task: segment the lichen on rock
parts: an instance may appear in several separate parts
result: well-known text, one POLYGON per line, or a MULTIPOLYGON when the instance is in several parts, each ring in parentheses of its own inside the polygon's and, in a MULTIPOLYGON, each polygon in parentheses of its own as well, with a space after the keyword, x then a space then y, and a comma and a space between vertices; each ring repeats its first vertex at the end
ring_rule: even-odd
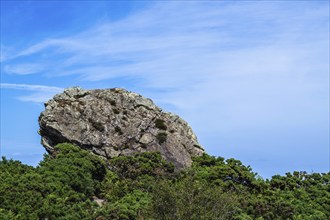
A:
POLYGON ((39 119, 41 142, 47 151, 52 154, 54 150, 54 146, 59 143, 68 142, 90 151, 106 159, 121 155, 130 155, 136 153, 150 151, 159 151, 164 159, 174 164, 177 169, 179 169, 190 166, 192 162, 192 157, 202 155, 204 151, 198 142, 197 138, 188 124, 178 116, 174 114, 166 112, 154 104, 152 100, 145 98, 140 95, 120 88, 106 89, 85 90, 77 87, 67 89, 62 93, 54 96, 54 98, 45 103, 45 111, 42 112, 39 119))

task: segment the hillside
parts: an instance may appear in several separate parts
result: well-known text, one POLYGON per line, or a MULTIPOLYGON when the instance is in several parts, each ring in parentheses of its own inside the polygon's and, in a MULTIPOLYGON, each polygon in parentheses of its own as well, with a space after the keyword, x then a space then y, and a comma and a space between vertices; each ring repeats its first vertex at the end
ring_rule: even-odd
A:
POLYGON ((121 156, 113 158, 107 162, 94 155, 71 144, 59 144, 54 148, 56 153, 51 156, 47 154, 36 168, 3 157, 0 163, 0 219, 153 219, 284 219, 329 219, 330 194, 329 189, 330 173, 325 174, 300 172, 288 173, 284 176, 273 176, 271 180, 263 180, 257 177, 250 168, 243 165, 239 160, 218 158, 204 154, 203 156, 194 158, 192 166, 175 173, 173 165, 162 159, 159 153, 143 153, 130 156, 121 156))
POLYGON ((142 220, 152 219, 159 220, 212 220, 221 219, 244 220, 257 219, 261 220, 288 219, 303 220, 330 219, 330 173, 314 173, 298 172, 288 173, 284 176, 275 175, 269 180, 264 180, 240 161, 232 158, 228 159, 208 155, 200 145, 195 134, 186 121, 174 114, 163 111, 149 99, 123 89, 85 90, 74 87, 66 90, 45 103, 45 110, 40 114, 39 121, 42 144, 48 152, 36 168, 17 161, 3 157, 0 163, 0 219, 31 219, 56 220, 60 219, 131 220, 135 219, 142 220))

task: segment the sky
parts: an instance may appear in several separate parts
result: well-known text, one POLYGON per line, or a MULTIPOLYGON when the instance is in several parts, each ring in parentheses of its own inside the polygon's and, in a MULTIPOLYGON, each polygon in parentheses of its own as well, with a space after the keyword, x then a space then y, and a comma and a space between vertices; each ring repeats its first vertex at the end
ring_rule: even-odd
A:
POLYGON ((35 166, 41 161, 46 150, 41 146, 38 132, 38 116, 44 109, 43 103, 65 88, 77 86, 87 89, 121 87, 150 98, 163 109, 178 114, 190 124, 207 153, 211 155, 239 159, 264 178, 295 171, 320 172, 329 172, 330 161, 329 136, 329 1, 21 1, 1 1, 1 144, 1 155, 35 166))

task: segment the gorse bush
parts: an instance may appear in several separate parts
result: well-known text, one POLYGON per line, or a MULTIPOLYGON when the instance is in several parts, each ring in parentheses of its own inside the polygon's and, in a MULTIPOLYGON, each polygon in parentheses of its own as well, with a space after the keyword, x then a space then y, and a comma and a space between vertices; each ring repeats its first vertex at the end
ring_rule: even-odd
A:
POLYGON ((280 219, 330 219, 330 174, 298 172, 288 173, 284 176, 275 175, 271 180, 263 180, 256 175, 249 166, 245 166, 238 160, 210 156, 206 154, 200 157, 194 157, 192 167, 178 172, 174 172, 174 166, 162 159, 160 153, 155 152, 143 153, 130 156, 121 156, 105 161, 94 155, 71 144, 58 144, 53 155, 45 155, 43 161, 35 168, 14 160, 9 160, 3 157, 0 163, 0 219, 107 219, 162 219, 166 220, 215 219, 261 219, 267 220, 280 219), (94 202, 95 198, 100 198, 103 202, 101 206, 94 202))

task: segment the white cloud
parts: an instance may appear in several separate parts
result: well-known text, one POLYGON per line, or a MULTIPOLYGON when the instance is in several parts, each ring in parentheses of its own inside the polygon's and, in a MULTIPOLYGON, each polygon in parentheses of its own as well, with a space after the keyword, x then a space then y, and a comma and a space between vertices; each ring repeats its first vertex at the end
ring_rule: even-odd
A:
POLYGON ((39 64, 29 63, 14 65, 10 65, 4 66, 4 71, 7 73, 12 74, 23 75, 27 75, 32 74, 39 73, 43 70, 43 66, 39 64))
POLYGON ((16 97, 18 100, 30 102, 41 103, 46 101, 53 97, 54 95, 58 93, 63 92, 64 89, 59 87, 49 86, 39 85, 21 84, 1 83, 0 86, 1 89, 13 89, 18 90, 33 91, 33 93, 29 95, 16 97))
POLYGON ((19 84, 5 83, 1 83, 0 86, 0 88, 7 89, 14 89, 27 90, 32 91, 49 92, 61 92, 65 89, 59 87, 51 86, 38 85, 24 84, 19 84))
MULTIPOLYGON (((219 133, 242 129, 262 129, 266 126, 274 127, 279 126, 297 127, 315 122, 314 127, 326 118, 328 106, 329 38, 329 9, 323 4, 304 2, 284 2, 260 1, 254 2, 227 3, 221 2, 165 2, 158 3, 116 22, 108 21, 80 33, 62 38, 46 39, 12 55, 6 64, 8 72, 22 65, 20 59, 38 56, 38 63, 44 63, 45 74, 55 77, 74 76, 74 85, 79 79, 82 84, 88 82, 100 82, 122 77, 137 79, 137 86, 148 95, 162 104, 166 103, 175 106, 196 128, 202 128, 204 124, 208 124, 207 132, 219 133), (155 89, 161 89, 164 93, 155 93, 155 89)), ((26 96, 22 100, 39 100, 32 97, 26 96)), ((24 72, 16 69, 16 73, 24 72)))
POLYGON ((18 100, 27 102, 42 103, 46 102, 47 101, 52 98, 57 93, 51 92, 46 92, 48 93, 41 92, 37 92, 26 96, 21 96, 17 97, 18 100))

